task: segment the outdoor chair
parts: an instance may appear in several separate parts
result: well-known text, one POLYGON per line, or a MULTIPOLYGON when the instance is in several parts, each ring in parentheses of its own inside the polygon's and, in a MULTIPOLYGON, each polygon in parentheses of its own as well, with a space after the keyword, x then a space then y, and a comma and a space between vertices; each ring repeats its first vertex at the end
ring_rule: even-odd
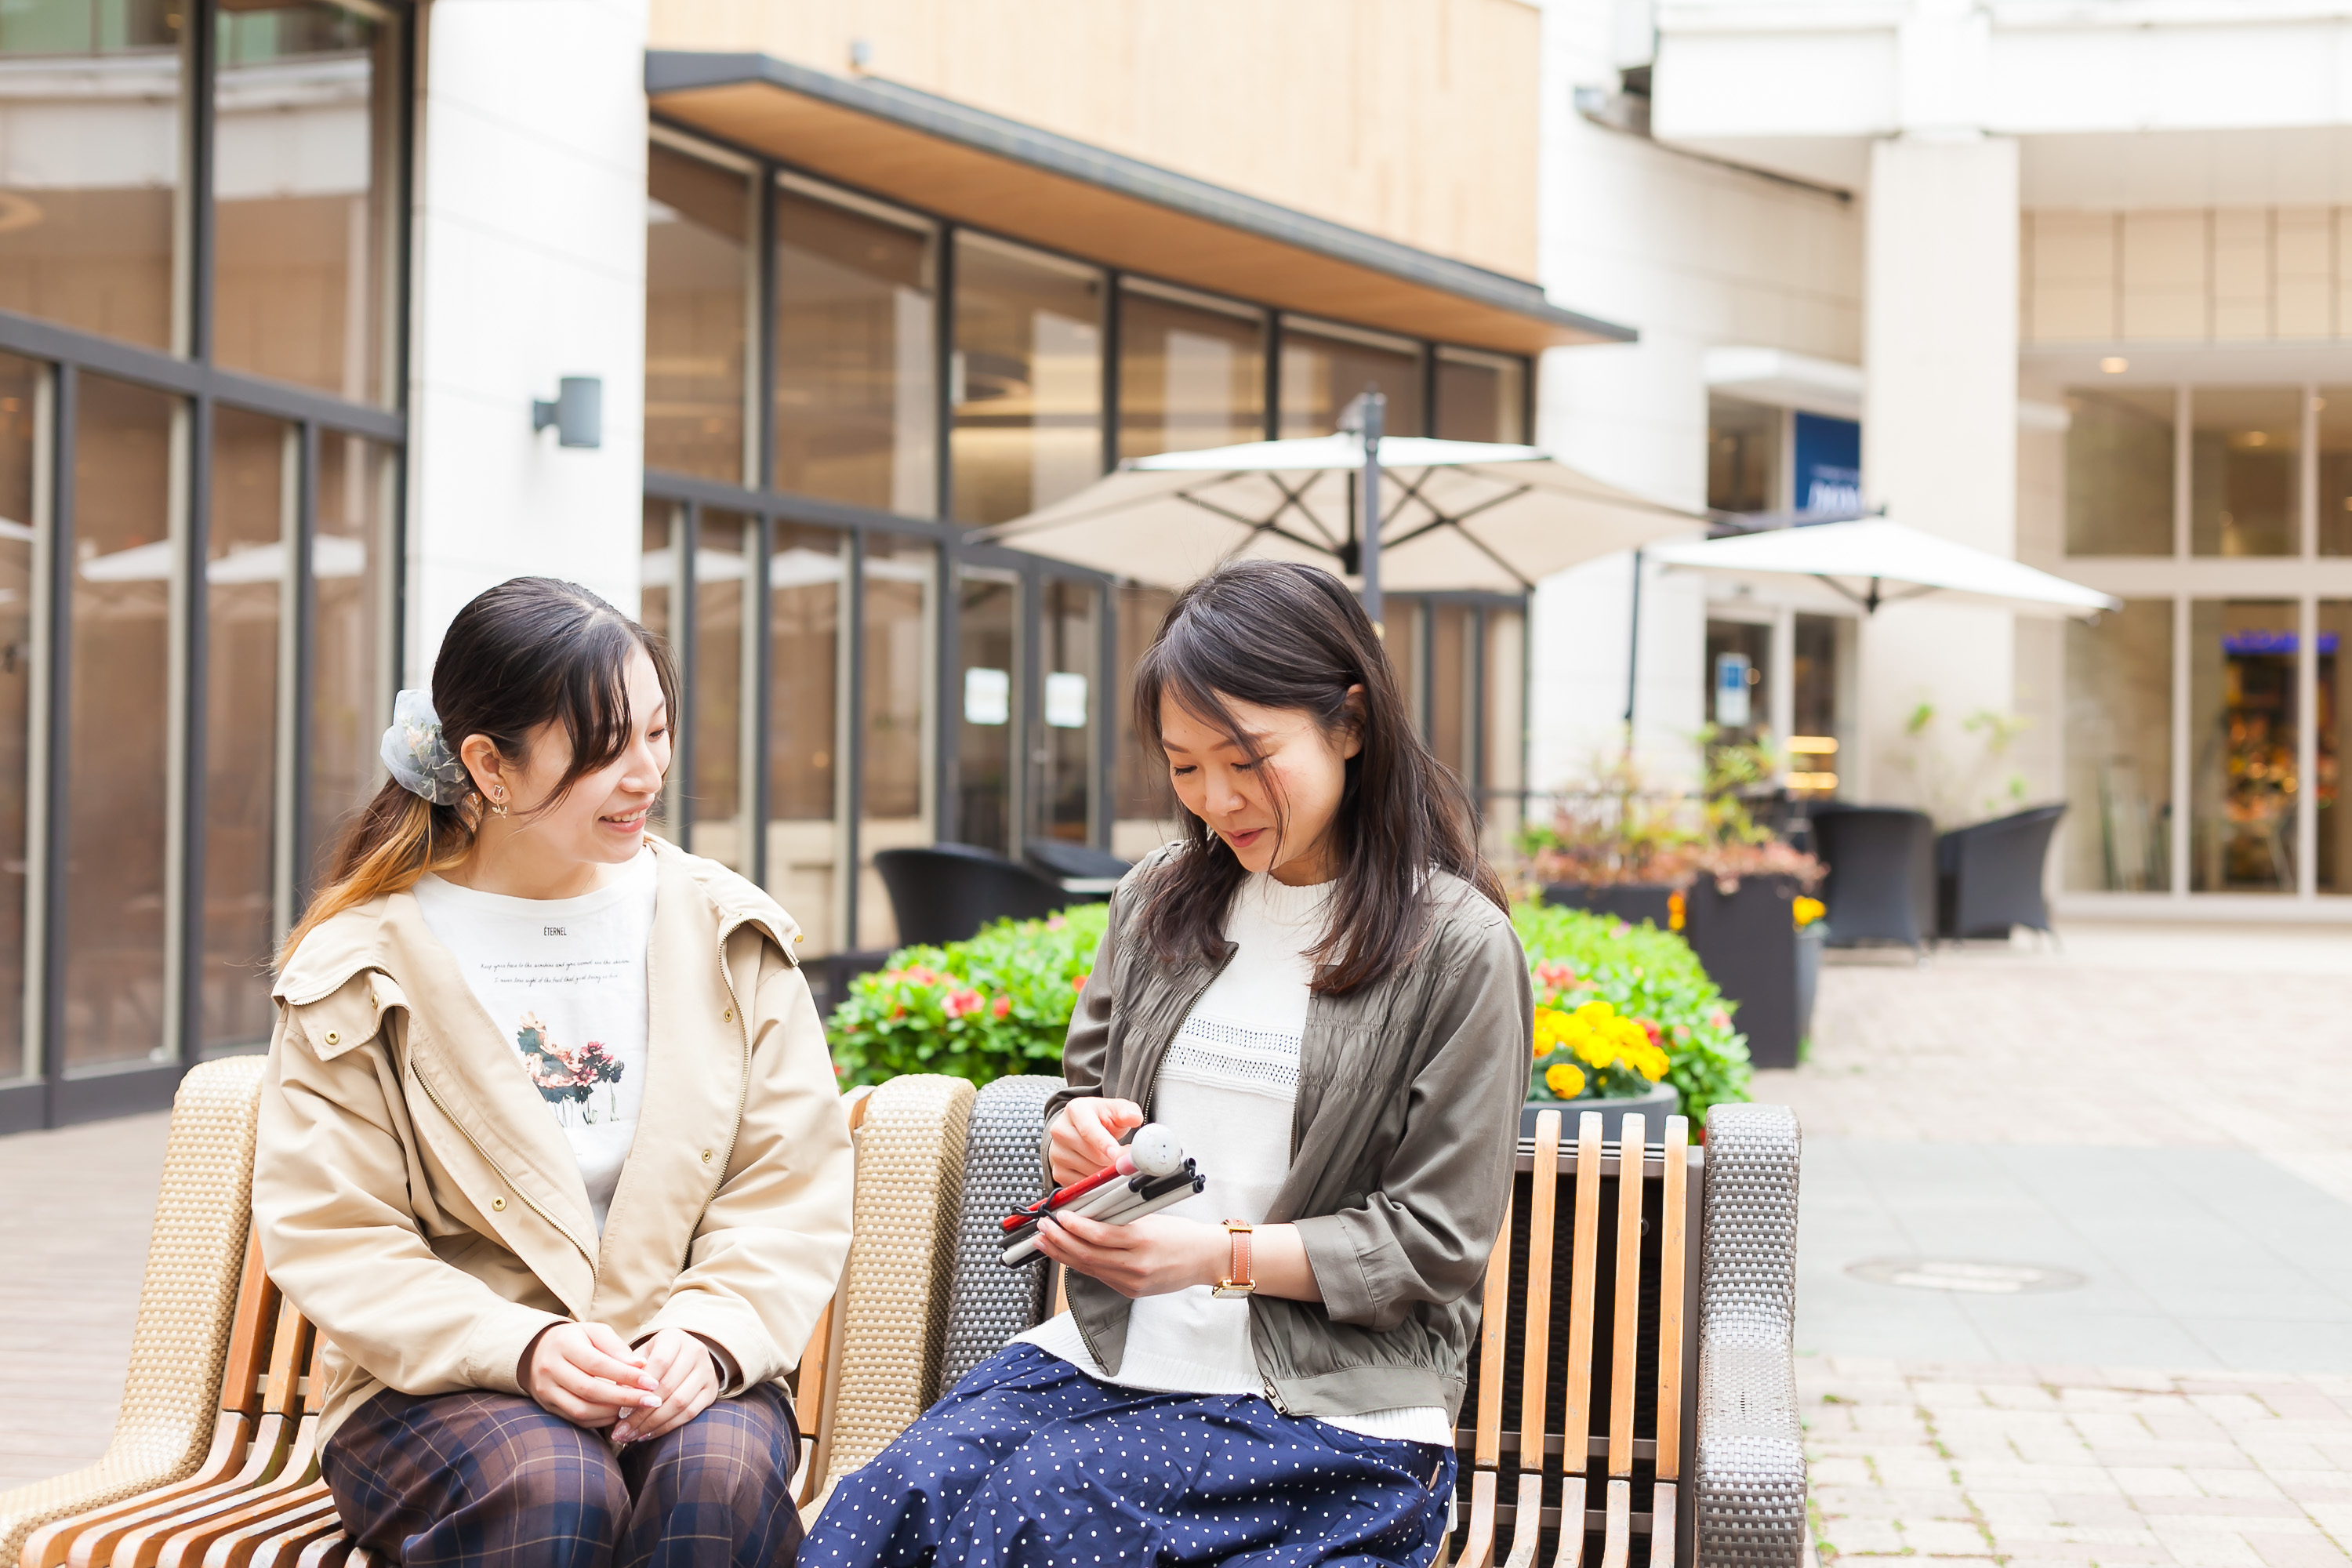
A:
POLYGON ((1815 853, 1828 867, 1822 891, 1831 946, 1845 947, 1881 942, 1903 944, 1923 952, 1936 933, 1936 851, 1933 822, 1922 812, 1898 808, 1831 805, 1816 808, 1812 815, 1815 853))
POLYGON ((2066 807, 2061 804, 2039 807, 1948 832, 1937 839, 1937 937, 1948 942, 1978 937, 2007 939, 2016 926, 2050 933, 2050 917, 2043 890, 2045 861, 2054 830, 2066 807))
POLYGON ((1024 858, 1033 867, 1062 885, 1066 891, 1083 900, 1105 899, 1132 868, 1132 863, 1105 850, 1060 839, 1030 840, 1024 847, 1024 858))
POLYGON ((1040 918, 1078 901, 1054 881, 1016 862, 976 847, 943 842, 929 847, 882 850, 872 858, 888 893, 898 928, 898 945, 940 944, 970 939, 985 924, 1002 918, 1040 918))
POLYGON ((1037 1199, 1045 1178, 1041 1141, 1045 1102, 1066 1085, 1060 1077, 1024 1075, 995 1079, 980 1089, 974 1100, 967 1134, 945 1352, 939 1384, 942 1392, 955 1386, 971 1369, 1045 1316, 1053 1264, 1010 1269, 1000 1261, 1005 1244, 1001 1222, 1006 1215, 1037 1199))

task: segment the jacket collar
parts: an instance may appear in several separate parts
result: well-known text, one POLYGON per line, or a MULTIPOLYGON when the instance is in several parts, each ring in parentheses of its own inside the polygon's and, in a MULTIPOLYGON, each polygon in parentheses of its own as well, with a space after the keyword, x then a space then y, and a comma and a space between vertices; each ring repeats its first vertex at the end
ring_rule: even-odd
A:
MULTIPOLYGON (((796 923, 750 881, 648 834, 656 862, 656 903, 647 958, 649 1016, 646 1087, 637 1134, 600 1243, 575 1154, 507 1041, 477 999, 452 954, 433 936, 411 891, 387 894, 339 914, 310 931, 278 977, 274 994, 295 1006, 318 1002, 369 971, 390 978, 389 995, 407 1008, 407 1067, 435 1102, 512 1186, 572 1243, 590 1272, 637 1223, 658 1224, 663 1218, 632 1192, 640 1152, 698 1142, 692 1159, 719 1132, 696 1127, 698 1106, 718 1100, 730 1113, 740 1108, 740 1051, 706 1061, 713 1027, 739 1038, 739 1025, 718 1015, 742 1006, 754 975, 732 975, 739 994, 730 997, 719 973, 720 950, 732 933, 748 927, 763 934, 786 963, 795 963, 796 923), (694 1082, 717 1073, 725 1084, 694 1082)), ((579 1312, 588 1304, 577 1300, 547 1259, 533 1267, 579 1312)))

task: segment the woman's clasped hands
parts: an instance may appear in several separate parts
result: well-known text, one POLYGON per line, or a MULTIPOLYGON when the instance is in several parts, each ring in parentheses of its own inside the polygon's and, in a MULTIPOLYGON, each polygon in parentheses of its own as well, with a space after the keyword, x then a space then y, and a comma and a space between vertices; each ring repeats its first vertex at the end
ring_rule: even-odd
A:
POLYGON ((691 1332, 677 1329, 662 1329, 632 1349, 606 1324, 565 1322, 543 1331, 526 1357, 522 1381, 525 1392, 550 1412, 590 1430, 607 1429, 615 1445, 656 1438, 692 1419, 717 1399, 720 1384, 714 1352, 691 1332))

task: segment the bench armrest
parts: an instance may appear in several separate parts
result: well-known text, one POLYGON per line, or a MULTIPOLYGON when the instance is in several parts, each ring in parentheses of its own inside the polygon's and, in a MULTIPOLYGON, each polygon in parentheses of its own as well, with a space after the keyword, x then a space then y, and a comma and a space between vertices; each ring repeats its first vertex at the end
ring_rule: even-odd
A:
POLYGON ((1795 1117, 1787 1107, 1725 1104, 1713 1107, 1707 1118, 1700 1295, 1699 1386, 1696 1463, 1696 1561, 1700 1568, 1800 1568, 1805 1553, 1806 1475, 1793 1369, 1792 1346, 1801 1138, 1795 1117))

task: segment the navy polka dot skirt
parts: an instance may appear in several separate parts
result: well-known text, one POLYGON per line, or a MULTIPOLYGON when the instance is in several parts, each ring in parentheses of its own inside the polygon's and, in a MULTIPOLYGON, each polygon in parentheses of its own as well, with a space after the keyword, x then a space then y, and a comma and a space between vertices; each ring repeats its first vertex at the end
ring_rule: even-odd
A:
POLYGON ((1260 1397, 1150 1393, 1101 1383, 1035 1345, 1013 1344, 982 1363, 866 1467, 841 1480, 799 1552, 800 1568, 923 1565, 1244 1564, 1254 1568, 1430 1564, 1441 1545, 1455 1468, 1450 1447, 1356 1435, 1313 1420, 1284 1416, 1260 1397))

